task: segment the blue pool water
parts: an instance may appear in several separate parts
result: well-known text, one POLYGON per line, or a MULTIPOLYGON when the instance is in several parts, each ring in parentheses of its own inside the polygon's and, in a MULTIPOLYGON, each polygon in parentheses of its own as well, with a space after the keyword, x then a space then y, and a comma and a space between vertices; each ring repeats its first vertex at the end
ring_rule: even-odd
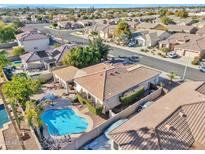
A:
POLYGON ((86 119, 81 117, 77 115, 76 114, 73 110, 68 108, 69 109, 54 109, 45 111, 41 116, 41 120, 48 126, 48 133, 52 135, 60 135, 75 134, 84 132, 87 128, 88 127, 88 123, 86 119))
POLYGON ((8 122, 9 120, 9 118, 6 111, 5 110, 4 105, 0 105, 0 129, 3 128, 3 124, 8 122))

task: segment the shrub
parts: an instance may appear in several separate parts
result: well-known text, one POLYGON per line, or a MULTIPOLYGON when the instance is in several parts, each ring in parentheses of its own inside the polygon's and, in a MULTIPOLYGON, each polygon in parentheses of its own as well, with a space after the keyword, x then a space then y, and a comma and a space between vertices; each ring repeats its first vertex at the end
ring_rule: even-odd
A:
POLYGON ((200 63, 200 58, 198 57, 194 57, 193 61, 192 62, 193 65, 199 65, 200 63))
POLYGON ((126 105, 131 104, 129 103, 133 103, 140 98, 140 97, 144 92, 144 88, 142 88, 126 96, 120 97, 121 102, 126 105))
POLYGON ((13 47, 12 54, 14 56, 19 56, 24 54, 25 52, 24 48, 19 46, 15 47, 13 47))
POLYGON ((97 105, 96 107, 92 105, 92 103, 86 99, 84 98, 79 94, 77 94, 78 101, 82 104, 87 106, 90 112, 95 114, 96 115, 100 115, 102 113, 103 107, 102 105, 97 105))

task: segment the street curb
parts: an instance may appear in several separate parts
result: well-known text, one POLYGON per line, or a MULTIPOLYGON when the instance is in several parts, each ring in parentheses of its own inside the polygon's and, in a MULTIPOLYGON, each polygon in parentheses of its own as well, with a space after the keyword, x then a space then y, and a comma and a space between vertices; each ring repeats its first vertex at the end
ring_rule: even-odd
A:
MULTIPOLYGON (((118 46, 113 44, 104 42, 104 43, 113 47, 114 47, 125 50, 131 52, 141 55, 142 55, 154 58, 165 61, 170 62, 176 64, 183 65, 181 66, 185 66, 187 65, 182 63, 176 62, 175 62, 166 58, 164 59, 163 57, 163 59, 157 56, 155 56, 149 55, 139 51, 134 51, 130 49, 128 49, 125 47, 118 46)), ((73 34, 75 33, 70 33, 70 35, 71 35, 82 38, 86 39, 88 38, 79 35, 73 34)), ((192 68, 198 70, 200 69, 195 67, 196 66, 188 65, 189 68, 192 68)))

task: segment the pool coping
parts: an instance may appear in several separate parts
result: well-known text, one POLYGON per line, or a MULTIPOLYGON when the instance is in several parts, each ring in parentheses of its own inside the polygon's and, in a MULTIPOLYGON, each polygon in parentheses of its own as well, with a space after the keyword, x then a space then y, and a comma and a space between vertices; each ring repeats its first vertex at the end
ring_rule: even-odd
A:
POLYGON ((8 129, 10 127, 7 125, 11 124, 11 121, 8 122, 3 124, 3 128, 0 128, 0 144, 2 147, 1 146, 2 149, 0 150, 6 150, 6 143, 4 138, 3 131, 8 129))

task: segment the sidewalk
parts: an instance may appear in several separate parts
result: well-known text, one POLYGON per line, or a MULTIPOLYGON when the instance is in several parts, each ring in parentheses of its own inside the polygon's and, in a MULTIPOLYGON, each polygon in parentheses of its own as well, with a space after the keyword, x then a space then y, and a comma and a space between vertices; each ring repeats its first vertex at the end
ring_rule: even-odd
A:
MULTIPOLYGON (((125 47, 116 45, 112 43, 110 43, 104 42, 107 44, 113 47, 114 47, 130 51, 131 52, 137 53, 138 54, 147 56, 155 58, 166 61, 182 65, 186 66, 188 62, 188 67, 194 68, 195 69, 199 69, 199 66, 192 65, 191 63, 192 59, 190 57, 190 59, 187 57, 181 57, 177 59, 166 58, 162 58, 162 57, 156 54, 154 55, 153 53, 149 52, 146 53, 139 50, 144 49, 148 49, 144 47, 125 47)), ((77 35, 74 31, 74 33, 70 33, 71 35, 79 37, 86 39, 87 39, 87 36, 85 35, 81 36, 83 35, 79 35, 79 32, 77 35)))

